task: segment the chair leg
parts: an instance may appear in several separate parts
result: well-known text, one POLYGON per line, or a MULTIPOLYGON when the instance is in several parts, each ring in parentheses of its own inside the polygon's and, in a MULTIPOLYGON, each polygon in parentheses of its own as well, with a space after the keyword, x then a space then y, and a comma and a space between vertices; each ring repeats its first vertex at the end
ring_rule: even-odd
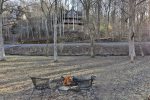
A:
POLYGON ((33 93, 35 89, 33 89, 31 95, 30 95, 28 100, 30 100, 32 95, 33 95, 33 93))
POLYGON ((91 88, 90 92, 91 90, 91 95, 95 95, 95 92, 93 88, 91 88))
POLYGON ((41 90, 41 100, 43 99, 43 97, 45 90, 41 90))
POLYGON ((52 94, 51 89, 49 89, 48 96, 48 100, 50 99, 52 95, 51 96, 51 92, 52 94))
POLYGON ((91 95, 93 95, 94 99, 95 100, 99 100, 97 96, 96 95, 94 88, 91 88, 91 95))
POLYGON ((89 96, 88 97, 88 92, 89 91, 85 90, 85 97, 83 98, 87 99, 89 96))

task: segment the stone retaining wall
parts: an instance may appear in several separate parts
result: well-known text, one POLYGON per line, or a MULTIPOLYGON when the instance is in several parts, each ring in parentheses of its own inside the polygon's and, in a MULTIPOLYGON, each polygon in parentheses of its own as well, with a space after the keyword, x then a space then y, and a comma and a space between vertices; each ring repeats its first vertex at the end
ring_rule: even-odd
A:
MULTIPOLYGON (((19 45, 6 45, 5 48, 6 54, 13 55, 31 55, 42 56, 46 55, 47 47, 47 45, 45 44, 21 44, 19 45)), ((128 43, 98 43, 96 44, 95 45, 95 51, 96 55, 100 55, 105 56, 109 55, 120 56, 127 56, 128 54, 128 43)), ((79 43, 77 44, 62 44, 64 45, 59 44, 58 47, 58 55, 65 56, 73 56, 90 55, 90 44, 84 43, 79 43)), ((150 43, 143 43, 141 44, 145 55, 150 55, 150 43)), ((51 43, 48 47, 48 55, 53 55, 53 46, 51 43)), ((136 54, 139 55, 141 54, 139 46, 139 43, 136 43, 135 48, 136 46, 136 54)))

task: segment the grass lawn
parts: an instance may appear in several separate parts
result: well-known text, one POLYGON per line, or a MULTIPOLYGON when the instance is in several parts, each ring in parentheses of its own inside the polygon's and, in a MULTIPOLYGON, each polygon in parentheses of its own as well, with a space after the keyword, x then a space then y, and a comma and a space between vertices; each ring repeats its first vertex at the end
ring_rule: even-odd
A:
POLYGON ((62 75, 66 75, 69 74, 79 76, 89 76, 93 74, 97 76, 96 82, 95 83, 97 86, 97 96, 98 96, 100 100, 120 100, 124 98, 123 100, 139 100, 143 99, 144 100, 145 97, 150 94, 150 58, 149 56, 142 58, 144 57, 137 57, 137 58, 134 63, 130 63, 128 57, 112 56, 114 57, 101 57, 91 58, 87 56, 70 56, 59 57, 59 62, 55 63, 53 61, 53 57, 35 56, 7 56, 7 60, 5 61, 0 62, 0 93, 1 95, 5 95, 14 93, 18 93, 22 91, 26 90, 32 87, 32 83, 29 77, 30 76, 44 77, 52 79, 58 78, 62 75))

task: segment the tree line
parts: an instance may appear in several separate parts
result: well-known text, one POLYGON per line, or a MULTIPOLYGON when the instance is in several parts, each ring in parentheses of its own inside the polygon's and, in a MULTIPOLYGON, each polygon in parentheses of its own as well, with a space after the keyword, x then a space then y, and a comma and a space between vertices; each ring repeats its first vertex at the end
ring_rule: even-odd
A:
MULTIPOLYGON (((111 37, 115 35, 117 32, 118 36, 127 36, 129 44, 129 55, 131 59, 132 62, 136 56, 135 51, 135 39, 139 39, 137 40, 141 42, 142 40, 142 34, 143 36, 142 28, 144 28, 144 25, 149 22, 150 16, 150 0, 31 0, 20 0, 16 1, 6 0, 0 0, 0 60, 1 60, 5 59, 4 44, 3 37, 4 31, 4 27, 9 27, 13 29, 14 29, 15 25, 22 21, 22 25, 19 24, 20 27, 19 30, 22 29, 19 33, 22 33, 24 24, 27 26, 25 35, 28 37, 34 37, 34 31, 36 32, 37 31, 39 37, 42 37, 43 33, 41 31, 43 28, 47 41, 47 47, 50 39, 50 36, 53 36, 54 50, 54 60, 57 61, 57 49, 58 35, 60 35, 64 34, 65 29, 67 25, 64 25, 66 13, 64 13, 68 11, 72 8, 74 8, 76 12, 78 11, 82 13, 82 22, 84 23, 82 28, 84 32, 83 33, 88 35, 90 39, 90 43, 91 51, 90 53, 91 57, 94 57, 95 46, 94 46, 97 35, 103 36, 101 35, 105 33, 105 37, 111 37), (31 24, 33 16, 38 18, 35 21, 38 23, 33 25, 35 26, 35 27, 31 29, 31 24), (7 21, 10 21, 8 25, 4 23, 4 18, 5 16, 7 21), (40 25, 38 24, 41 23, 40 25)), ((73 29, 74 31, 75 23, 75 18, 76 18, 80 17, 78 16, 73 15, 73 29)), ((142 49, 141 45, 140 44, 141 53, 143 56, 142 49)), ((69 28, 69 24, 68 23, 68 28, 69 28)))

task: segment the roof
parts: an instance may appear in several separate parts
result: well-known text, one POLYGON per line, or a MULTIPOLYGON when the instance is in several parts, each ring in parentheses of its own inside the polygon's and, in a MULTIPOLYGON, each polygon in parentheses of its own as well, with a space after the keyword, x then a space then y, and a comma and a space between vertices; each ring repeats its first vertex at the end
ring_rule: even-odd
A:
POLYGON ((68 11, 67 11, 65 15, 70 18, 70 17, 77 16, 82 16, 82 12, 80 11, 76 11, 73 6, 72 9, 68 11))

